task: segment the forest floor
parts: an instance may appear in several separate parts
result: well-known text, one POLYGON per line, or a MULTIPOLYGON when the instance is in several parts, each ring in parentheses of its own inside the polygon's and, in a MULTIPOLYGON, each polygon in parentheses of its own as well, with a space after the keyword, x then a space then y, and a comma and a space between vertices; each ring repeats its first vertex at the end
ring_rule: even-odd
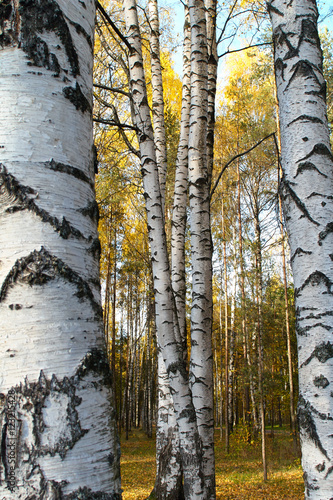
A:
MULTIPOLYGON (((284 429, 274 428, 274 435, 271 434, 271 430, 266 430, 267 444, 268 482, 264 482, 263 478, 261 458, 261 446, 259 442, 250 444, 247 441, 244 430, 239 430, 232 435, 230 441, 230 454, 226 454, 224 448, 224 442, 220 440, 220 433, 216 431, 215 441, 217 497, 218 500, 302 500, 304 496, 304 489, 300 459, 294 456, 292 449, 292 441, 288 430, 284 429)), ((148 497, 153 488, 155 477, 155 444, 154 439, 149 439, 141 430, 132 430, 127 441, 123 432, 121 439, 122 454, 121 465, 123 500, 143 500, 148 497)))

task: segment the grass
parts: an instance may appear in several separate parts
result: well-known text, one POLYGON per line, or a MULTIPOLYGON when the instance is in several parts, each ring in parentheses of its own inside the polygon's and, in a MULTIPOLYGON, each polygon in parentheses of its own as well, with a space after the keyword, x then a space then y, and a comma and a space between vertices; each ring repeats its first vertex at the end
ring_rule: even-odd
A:
MULTIPOLYGON (((230 443, 230 452, 227 456, 224 450, 224 443, 220 441, 219 433, 217 431, 215 436, 216 468, 216 483, 217 499, 230 500, 302 500, 304 496, 304 488, 299 457, 295 457, 292 452, 292 441, 287 430, 275 428, 273 438, 268 430, 267 434, 268 482, 263 482, 260 442, 248 444, 244 430, 240 429, 231 436, 230 443)), ((155 477, 155 444, 153 439, 148 439, 142 431, 133 429, 127 442, 123 435, 121 441, 122 449, 121 470, 122 476, 123 500, 142 500, 148 497, 153 488, 155 477)))

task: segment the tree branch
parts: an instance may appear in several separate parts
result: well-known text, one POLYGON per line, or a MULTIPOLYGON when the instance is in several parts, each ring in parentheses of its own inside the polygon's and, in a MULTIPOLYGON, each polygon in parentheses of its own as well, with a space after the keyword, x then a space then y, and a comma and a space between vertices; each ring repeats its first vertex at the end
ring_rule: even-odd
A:
POLYGON ((238 154, 235 156, 225 164, 220 173, 211 191, 210 195, 210 199, 211 199, 216 189, 223 174, 230 164, 235 160, 247 154, 253 150, 257 147, 263 142, 269 138, 273 136, 275 136, 275 132, 273 132, 265 137, 259 141, 257 143, 247 150, 243 152, 238 154))
POLYGON ((99 84, 95 83, 94 82, 94 87, 106 90, 112 92, 119 93, 127 97, 130 97, 130 95, 129 93, 118 88, 114 88, 99 84))
POLYGON ((109 23, 111 27, 117 35, 127 47, 130 50, 132 50, 131 46, 126 38, 121 32, 112 20, 98 0, 95 0, 96 6, 97 8, 101 13, 105 20, 109 23))
POLYGON ((247 46, 248 47, 243 47, 239 49, 228 50, 222 54, 217 57, 220 58, 226 55, 233 53, 238 52, 249 49, 250 48, 264 46, 268 45, 272 45, 272 42, 265 42, 263 43, 255 44, 247 46))
POLYGON ((108 125, 118 127, 124 129, 128 129, 137 132, 137 128, 134 126, 126 124, 120 123, 119 123, 115 120, 111 120, 94 117, 93 120, 94 122, 108 125))

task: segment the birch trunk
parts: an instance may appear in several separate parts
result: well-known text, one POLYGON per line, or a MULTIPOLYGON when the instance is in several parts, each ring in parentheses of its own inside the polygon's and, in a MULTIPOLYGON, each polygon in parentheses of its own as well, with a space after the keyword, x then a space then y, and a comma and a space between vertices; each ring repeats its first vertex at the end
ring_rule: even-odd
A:
MULTIPOLYGON (((171 240, 171 278, 177 315, 174 319, 179 326, 179 339, 182 349, 184 362, 187 362, 186 300, 185 251, 186 218, 188 183, 188 145, 190 102, 190 29, 188 8, 185 4, 184 44, 183 53, 183 74, 182 97, 181 124, 180 137, 177 155, 175 179, 174 199, 172 215, 171 240)), ((159 354, 159 408, 157 432, 157 474, 155 488, 155 493, 158 499, 164 498, 169 499, 173 498, 177 500, 182 498, 182 470, 181 470, 178 429, 175 418, 172 398, 162 356, 159 354)), ((157 131, 154 127, 154 137, 157 131)))
POLYGON ((189 157, 189 185, 192 274, 191 340, 190 379, 199 432, 203 445, 203 469, 205 493, 205 498, 215 498, 214 426, 213 401, 213 379, 212 328, 212 242, 210 228, 210 175, 208 165, 207 149, 208 93, 208 65, 207 32, 204 1, 200 0, 189 0, 189 6, 191 29, 191 101, 188 157, 189 157))
POLYGON ((175 334, 177 325, 175 321, 176 313, 174 306, 165 232, 163 206, 159 183, 159 176, 155 153, 153 132, 147 98, 141 48, 141 40, 135 0, 123 0, 127 33, 127 39, 131 46, 129 54, 129 63, 130 85, 133 101, 135 124, 138 130, 138 138, 141 156, 141 166, 148 225, 148 231, 152 261, 157 333, 173 398, 177 421, 179 428, 180 449, 184 476, 184 493, 186 499, 204 498, 203 490, 201 464, 202 456, 201 443, 196 424, 196 418, 189 386, 187 373, 179 340, 179 333, 175 334))
MULTIPOLYGON (((178 429, 169 382, 162 354, 159 347, 158 360, 158 411, 156 435, 156 480, 154 490, 156 498, 160 500, 169 499, 182 499, 182 476, 179 443, 178 429)), ((149 0, 148 7, 150 32, 149 37, 150 45, 151 69, 152 97, 153 101, 152 110, 156 159, 158 169, 163 211, 165 211, 165 200, 167 165, 167 154, 164 113, 164 101, 159 36, 160 38, 158 7, 157 0, 149 0)), ((180 278, 176 283, 184 293, 184 302, 183 307, 185 307, 185 259, 183 255, 175 262, 173 258, 172 268, 180 278), (181 272, 184 266, 184 273, 181 272)), ((177 228, 177 234, 181 233, 176 241, 183 238, 185 242, 185 225, 177 228)), ((177 304, 180 300, 179 294, 174 290, 177 304)), ((181 209, 186 210, 186 191, 185 194, 185 205, 181 209)), ((175 225, 173 223, 172 231, 173 238, 175 225)), ((173 319, 178 325, 178 316, 173 319)), ((177 185, 177 172, 176 174, 176 187, 177 185)))
POLYGON ((82 2, 51 0, 26 2, 14 0, 0 3, 0 85, 1 93, 0 124, 0 253, 0 335, 1 341, 0 366, 0 417, 1 437, 0 496, 13 500, 26 498, 55 499, 120 499, 119 456, 114 415, 111 405, 111 378, 105 350, 100 299, 97 227, 98 210, 95 202, 92 127, 92 77, 95 4, 92 0, 82 2))
POLYGON ((272 24, 275 49, 275 71, 280 112, 281 146, 283 176, 281 190, 284 212, 291 250, 291 260, 294 278, 299 362, 299 383, 300 393, 298 409, 306 499, 331 499, 333 490, 333 402, 332 393, 333 371, 333 343, 331 338, 333 323, 333 301, 332 294, 333 272, 332 267, 333 163, 326 112, 325 90, 326 86, 322 73, 322 55, 317 28, 318 11, 314 0, 292 1, 287 4, 281 0, 276 0, 268 4, 272 24))

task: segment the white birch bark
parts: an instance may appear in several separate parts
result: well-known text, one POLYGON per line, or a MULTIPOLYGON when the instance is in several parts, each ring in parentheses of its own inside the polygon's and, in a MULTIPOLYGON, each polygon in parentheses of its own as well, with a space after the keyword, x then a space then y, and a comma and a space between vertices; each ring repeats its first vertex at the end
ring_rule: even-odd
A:
MULTIPOLYGON (((158 358, 158 407, 156 433, 156 480, 154 490, 155 496, 160 500, 166 499, 171 500, 181 498, 182 478, 178 430, 173 402, 163 356, 159 347, 158 358)), ((162 70, 160 58, 160 44, 159 40, 160 34, 158 7, 157 0, 148 0, 148 14, 150 31, 149 35, 151 68, 152 100, 152 113, 153 119, 155 151, 158 170, 163 212, 165 211, 166 178, 167 170, 167 151, 165 130, 162 70)), ((177 316, 174 320, 177 324, 177 316)))
POLYGON ((318 11, 314 0, 290 1, 274 0, 267 5, 271 17, 275 50, 275 71, 280 112, 281 148, 283 175, 281 190, 285 217, 291 250, 291 259, 295 288, 299 366, 299 383, 300 393, 298 409, 305 485, 305 499, 328 500, 333 497, 333 400, 332 396, 333 370, 333 344, 332 340, 333 314, 332 220, 333 214, 333 159, 330 147, 325 98, 325 84, 322 72, 322 53, 318 36, 317 25, 318 11))
MULTIPOLYGON (((190 100, 190 36, 189 15, 187 6, 185 5, 184 43, 183 54, 183 75, 182 98, 181 126, 176 165, 174 200, 172 215, 171 240, 171 278, 177 316, 173 320, 180 326, 175 333, 179 332, 180 337, 179 341, 182 348, 184 362, 187 362, 186 309, 185 251, 186 213, 187 204, 188 140, 190 100)), ((157 470, 155 492, 156 498, 162 498, 179 500, 182 496, 182 472, 180 458, 178 427, 176 423, 173 402, 163 358, 159 353, 158 375, 159 385, 159 404, 156 443, 157 459, 157 470)))
POLYGON ((110 373, 105 352, 100 299, 97 227, 98 209, 95 201, 92 128, 92 77, 95 4, 92 0, 82 2, 59 0, 19 2, 12 0, 0 5, 0 220, 0 340, 0 418, 1 436, 0 497, 13 500, 30 498, 51 499, 120 499, 119 455, 111 397, 110 373))
POLYGON ((148 14, 150 29, 149 39, 150 47, 151 71, 152 95, 152 111, 154 131, 154 136, 156 157, 159 173, 160 188, 163 206, 165 204, 166 177, 167 169, 167 153, 165 129, 163 87, 161 61, 160 60, 160 47, 159 38, 160 34, 158 8, 157 0, 149 0, 148 5, 148 14))
POLYGON ((138 22, 136 0, 123 0, 126 24, 127 39, 132 48, 128 56, 129 60, 130 85, 133 101, 135 123, 138 130, 138 138, 141 156, 141 166, 147 215, 149 237, 152 261, 155 302, 156 329, 172 393, 178 426, 184 479, 184 493, 186 499, 203 498, 203 489, 201 467, 201 444, 197 429, 195 414, 181 347, 178 342, 179 334, 175 335, 175 314, 165 233, 163 207, 161 196, 153 133, 147 98, 141 48, 141 37, 138 22))
POLYGON ((191 29, 191 101, 188 158, 189 162, 189 183, 192 277, 191 336, 190 378, 193 401, 195 407, 199 433, 203 444, 203 470, 205 489, 205 498, 215 498, 214 427, 213 402, 213 363, 211 331, 212 327, 212 244, 210 228, 210 177, 208 169, 207 146, 208 96, 208 60, 205 6, 203 0, 189 0, 189 6, 191 29))

